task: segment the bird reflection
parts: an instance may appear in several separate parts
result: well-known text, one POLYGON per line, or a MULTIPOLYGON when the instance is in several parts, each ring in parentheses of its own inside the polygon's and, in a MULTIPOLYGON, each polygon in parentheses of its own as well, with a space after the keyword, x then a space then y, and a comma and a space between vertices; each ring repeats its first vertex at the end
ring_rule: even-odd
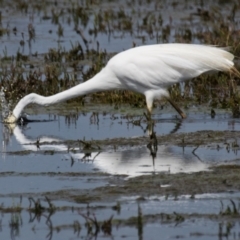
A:
POLYGON ((182 124, 182 119, 179 119, 176 123, 175 127, 170 131, 171 134, 175 133, 181 128, 182 124))
POLYGON ((150 152, 150 156, 152 157, 153 166, 155 166, 155 159, 157 155, 158 147, 157 138, 155 132, 153 132, 150 137, 150 141, 147 145, 147 149, 148 148, 150 152))
MULTIPOLYGON (((147 122, 147 126, 144 132, 148 132, 148 133, 150 140, 148 144, 147 143, 147 148, 148 148, 150 152, 150 156, 152 157, 153 167, 155 164, 155 159, 157 155, 158 148, 158 144, 157 135, 155 131, 154 130, 155 126, 155 122, 145 114, 144 114, 146 118, 147 122)), ((172 134, 176 132, 180 129, 183 120, 182 119, 178 121, 177 121, 175 126, 174 127, 170 132, 170 134, 172 134)))
MULTIPOLYGON (((99 169, 99 171, 106 172, 110 174, 127 175, 130 177, 146 174, 151 174, 161 172, 169 172, 173 173, 180 172, 189 172, 206 170, 209 165, 199 160, 192 154, 191 150, 186 151, 183 153, 181 147, 162 145, 158 145, 156 133, 153 125, 148 126, 151 132, 147 146, 126 147, 124 150, 111 149, 108 151, 103 151, 96 147, 89 146, 89 149, 84 149, 84 144, 80 145, 76 143, 73 147, 69 147, 68 142, 57 137, 45 136, 34 138, 27 136, 26 133, 31 134, 31 129, 25 125, 21 126, 15 125, 2 126, 9 129, 4 130, 3 141, 7 143, 10 138, 14 137, 23 150, 27 150, 33 152, 39 152, 52 151, 58 153, 62 153, 69 161, 72 167, 76 164, 92 163, 94 169, 99 169), (7 131, 11 136, 6 136, 7 131)), ((46 157, 54 157, 54 155, 46 155, 46 157)), ((85 142, 85 147, 87 146, 85 142)))

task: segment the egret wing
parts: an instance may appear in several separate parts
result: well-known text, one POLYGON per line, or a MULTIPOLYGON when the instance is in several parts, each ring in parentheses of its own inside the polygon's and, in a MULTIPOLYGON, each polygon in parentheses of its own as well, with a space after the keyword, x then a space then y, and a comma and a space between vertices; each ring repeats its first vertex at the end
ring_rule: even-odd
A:
POLYGON ((212 70, 226 71, 233 67, 233 61, 234 56, 230 53, 220 48, 210 46, 181 44, 160 44, 158 45, 150 45, 131 49, 123 52, 115 56, 109 63, 109 64, 114 71, 116 75, 124 85, 133 90, 143 92, 150 89, 166 88, 171 85, 178 82, 193 78, 205 72, 212 70))

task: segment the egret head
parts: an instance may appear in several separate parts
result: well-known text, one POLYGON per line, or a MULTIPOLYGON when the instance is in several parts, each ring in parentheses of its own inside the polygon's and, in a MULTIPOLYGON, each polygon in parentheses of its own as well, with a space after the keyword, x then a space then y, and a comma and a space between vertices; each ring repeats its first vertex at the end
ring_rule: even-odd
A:
POLYGON ((10 124, 13 123, 17 122, 17 118, 12 114, 14 113, 10 113, 7 118, 4 119, 3 122, 6 123, 10 124))

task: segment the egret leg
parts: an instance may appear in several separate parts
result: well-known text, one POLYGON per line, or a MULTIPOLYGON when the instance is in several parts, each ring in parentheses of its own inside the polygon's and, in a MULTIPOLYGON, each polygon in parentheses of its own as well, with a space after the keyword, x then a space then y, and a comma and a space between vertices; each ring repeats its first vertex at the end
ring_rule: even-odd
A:
POLYGON ((151 114, 148 110, 146 114, 144 111, 144 115, 147 121, 148 122, 152 122, 151 114))
POLYGON ((151 140, 152 138, 153 133, 154 135, 154 122, 151 117, 151 113, 148 111, 146 114, 144 111, 144 115, 146 118, 147 122, 147 126, 146 131, 148 132, 148 136, 149 136, 151 140))
POLYGON ((178 107, 176 103, 175 103, 169 98, 166 99, 169 101, 169 102, 175 109, 180 115, 184 120, 186 117, 185 113, 178 107))

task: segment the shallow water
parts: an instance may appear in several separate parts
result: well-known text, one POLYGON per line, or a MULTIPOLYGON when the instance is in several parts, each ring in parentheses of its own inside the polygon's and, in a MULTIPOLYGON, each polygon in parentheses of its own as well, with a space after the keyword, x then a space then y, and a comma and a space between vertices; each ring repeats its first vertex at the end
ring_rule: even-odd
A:
MULTIPOLYGON (((23 126, 7 126, 0 124, 0 208, 0 239, 119 239, 239 239, 239 191, 235 190, 212 194, 202 193, 201 189, 192 189, 188 195, 179 195, 176 188, 176 194, 164 194, 158 189, 167 189, 172 186, 164 180, 164 176, 174 176, 179 173, 198 178, 197 173, 203 171, 209 172, 214 171, 211 167, 223 164, 239 165, 239 147, 227 148, 226 142, 195 146, 180 147, 167 142, 159 144, 155 157, 144 142, 136 145, 126 144, 111 144, 112 139, 121 138, 125 140, 148 136, 147 123, 143 119, 140 125, 133 124, 133 120, 139 120, 144 110, 121 106, 115 111, 112 106, 97 105, 89 107, 88 102, 86 107, 75 112, 76 107, 68 107, 62 111, 52 109, 44 111, 38 108, 27 109, 33 114, 28 119, 39 120, 23 126), (126 194, 120 192, 126 182, 141 176, 152 177, 154 194, 147 192, 144 197, 133 192, 126 194), (99 221, 106 221, 113 215, 111 235, 101 232, 95 233, 94 223, 90 232, 85 223, 91 221, 85 217, 95 218, 99 221), (76 144, 77 140, 89 141, 110 139, 110 144, 99 150, 97 145, 92 151, 86 151, 76 144), (39 213, 30 200, 31 196, 36 202, 39 198, 43 207, 39 213), (52 212, 44 196, 50 197, 56 209, 52 212), (106 194, 108 187, 111 194, 101 200, 94 192, 106 194), (232 199, 238 208, 238 214, 232 214, 233 206, 232 199), (228 207, 232 210, 227 214, 222 214, 228 207), (160 179, 155 182, 154 176, 160 175, 160 179), (129 220, 134 217, 138 219, 137 223, 129 220), (82 228, 77 228, 75 221, 80 224, 82 228), (120 205, 120 209, 116 210, 117 201, 120 205), (75 148, 70 148, 73 141, 75 148), (142 211, 139 215, 139 205, 142 211), (23 209, 15 209, 16 206, 23 209)), ((76 30, 81 30, 87 40, 89 49, 96 49, 112 54, 136 45, 181 41, 182 42, 202 43, 201 34, 218 25, 228 23, 234 14, 234 30, 239 29, 240 7, 233 1, 160 1, 121 1, 121 6, 113 1, 91 1, 90 11, 87 6, 88 1, 79 1, 87 11, 89 20, 85 27, 79 18, 76 27, 71 9, 73 1, 41 1, 29 2, 26 9, 21 9, 25 1, 0 1, 1 21, 1 28, 9 32, 0 36, 0 56, 4 63, 0 67, 1 73, 6 69, 11 73, 11 67, 20 64, 24 72, 23 76, 27 76, 29 71, 43 72, 40 79, 45 79, 43 68, 45 67, 44 55, 48 53, 50 48, 67 52, 79 42, 86 52, 86 46, 82 38, 76 30), (126 18, 111 19, 102 23, 111 26, 92 35, 89 30, 93 30, 97 13, 114 11, 121 14, 121 9, 125 10, 126 18), (123 24, 130 17, 132 21, 132 30, 124 29, 123 24), (29 56, 27 61, 16 61, 18 53, 29 56), (33 40, 29 37, 29 27, 33 27, 36 34, 33 40), (59 14, 58 23, 54 23, 54 14, 59 14), (63 29, 63 36, 59 36, 58 31, 60 25, 63 29), (11 62, 8 66, 4 66, 5 60, 11 62), (207 21, 202 13, 209 15, 207 21), (147 19, 147 25, 142 24, 147 19), (19 44, 22 39, 24 44, 19 44)), ((188 119, 180 120, 171 109, 155 109, 153 117, 155 121, 154 130, 158 136, 174 135, 174 133, 189 133, 206 130, 217 131, 240 131, 240 120, 233 118, 231 113, 218 110, 214 120, 210 115, 210 109, 195 105, 187 111, 188 119)), ((81 82, 78 71, 67 65, 58 76, 62 77, 64 71, 75 74, 81 82)), ((59 62, 64 65, 66 60, 62 58, 59 62)), ((224 179, 230 187, 232 182, 224 179)), ((230 141, 240 141, 234 137, 230 141)), ((85 60, 84 65, 90 64, 85 60)))
MULTIPOLYGON (((13 1, 9 1, 6 3, 1 3, 1 20, 3 28, 9 30, 9 33, 1 36, 0 54, 3 56, 15 56, 17 52, 25 55, 40 54, 45 54, 51 48, 69 51, 75 43, 79 42, 85 48, 83 39, 75 29, 81 30, 85 39, 87 39, 89 48, 97 49, 98 43, 102 51, 106 50, 110 52, 118 52, 132 47, 133 43, 139 45, 147 43, 152 44, 159 42, 174 42, 179 34, 180 36, 178 40, 183 40, 184 32, 191 31, 191 41, 197 43, 201 43, 202 41, 195 32, 204 32, 215 27, 216 22, 208 21, 204 21, 204 16, 199 9, 203 11, 210 10, 207 14, 211 15, 211 9, 217 14, 225 16, 232 16, 232 8, 235 8, 234 14, 235 20, 235 28, 239 26, 240 11, 234 3, 234 1, 222 1, 218 2, 214 1, 184 1, 164 1, 155 3, 154 1, 135 1, 130 4, 126 1, 116 2, 101 1, 96 4, 87 4, 87 1, 82 1, 81 6, 87 11, 88 19, 86 26, 78 19, 78 25, 75 21, 70 9, 80 5, 73 1, 67 4, 63 1, 58 3, 50 2, 36 3, 31 3, 27 4, 27 8, 22 8, 20 3, 13 1), (94 30, 97 20, 96 14, 112 11, 115 13, 121 12, 123 8, 127 20, 131 18, 131 27, 124 29, 121 17, 109 20, 110 26, 104 28, 104 30, 94 33, 94 30), (151 21, 151 15, 157 19, 158 23, 155 23, 154 29, 150 29, 142 23, 149 13, 150 18, 147 22, 151 21), (33 27, 36 33, 34 39, 29 41, 29 24, 33 27), (63 37, 58 32, 60 24, 63 30, 63 37), (164 28, 168 29, 169 26, 169 32, 164 38, 164 28), (22 39, 24 41, 24 45, 19 44, 22 39), (56 15, 59 17, 54 21, 56 15), (154 30, 157 32, 151 33, 154 30)), ((106 19, 103 24, 109 24, 106 19)))
MULTIPOLYGON (((103 139, 117 137, 138 137, 148 135, 144 130, 146 123, 141 127, 129 124, 123 114, 98 114, 99 122, 91 124, 90 120, 92 113, 86 113, 75 118, 74 122, 66 121, 68 116, 34 115, 28 117, 40 122, 31 122, 24 126, 14 126, 10 128, 2 124, 0 126, 2 147, 0 163, 0 201, 4 207, 22 206, 24 209, 17 218, 23 221, 16 229, 9 225, 16 213, 5 213, 2 219, 2 231, 0 236, 6 238, 11 234, 23 239, 27 236, 39 236, 48 238, 48 233, 52 234, 51 239, 60 239, 84 237, 89 236, 84 226, 85 220, 81 214, 86 214, 86 204, 57 200, 52 202, 59 207, 69 207, 65 210, 59 210, 51 216, 51 227, 46 223, 47 213, 42 215, 40 222, 36 219, 31 220, 31 216, 27 210, 29 203, 28 197, 37 198, 50 192, 67 191, 88 191, 100 187, 116 185, 111 181, 122 174, 123 180, 142 175, 163 173, 172 174, 180 172, 188 173, 202 171, 209 171, 209 167, 224 163, 238 163, 239 155, 237 151, 227 150, 224 146, 218 149, 206 146, 200 146, 193 152, 193 147, 187 146, 183 148, 178 146, 163 144, 159 145, 155 159, 153 159, 148 148, 144 145, 136 146, 120 146, 115 149, 111 146, 103 151, 97 150, 93 151, 90 156, 84 158, 85 153, 80 147, 68 152, 68 146, 64 143, 68 140, 87 139, 103 139), (77 220, 82 226, 80 233, 74 231, 73 222, 77 220), (44 145, 37 146, 37 140, 44 145), (72 207, 79 210, 72 211, 72 207), (45 120, 54 120, 42 123, 45 120), (60 235, 57 229, 61 229, 60 235), (20 204, 20 195, 22 199, 20 204)), ((208 218, 209 214, 218 215, 221 209, 220 199, 227 206, 229 202, 229 198, 237 201, 239 194, 197 195, 192 199, 188 196, 169 197, 151 196, 140 204, 143 215, 160 214, 199 214, 203 217, 193 219, 188 217, 185 221, 178 223, 161 219, 145 224, 142 233, 137 228, 126 225, 120 225, 112 228, 112 236, 117 239, 125 236, 129 239, 135 239, 139 237, 148 238, 157 239, 159 233, 166 239, 181 236, 187 239, 195 239, 199 234, 206 239, 215 239, 219 234, 219 222, 208 218)), ((217 130, 238 130, 238 119, 233 119, 229 113, 219 113, 214 120, 206 113, 197 114, 189 112, 186 120, 180 120, 175 118, 173 113, 163 113, 153 115, 156 122, 155 129, 158 135, 172 134, 170 132, 186 132, 206 129, 217 130)), ((90 206, 106 206, 92 211, 99 221, 104 221, 114 214, 114 219, 126 219, 138 215, 138 196, 129 198, 123 196, 115 201, 121 202, 121 210, 119 214, 110 207, 115 203, 91 203, 90 206)), ((230 230, 238 235, 239 227, 236 223, 230 230)), ((106 237, 103 233, 99 233, 96 238, 101 239, 106 237)), ((159 187, 168 188, 168 185, 159 185, 159 187)))
MULTIPOLYGON (((89 124, 89 119, 92 113, 87 114, 78 116, 74 123, 70 124, 66 121, 66 117, 60 116, 54 117, 46 115, 36 115, 30 116, 31 119, 40 120, 40 122, 33 122, 23 126, 14 126, 11 130, 6 126, 1 123, 1 140, 2 144, 1 155, 1 172, 6 173, 10 172, 13 174, 4 175, 3 179, 0 184, 3 193, 8 194, 12 192, 34 192, 55 190, 73 188, 92 188, 106 184, 104 177, 98 178, 94 177, 94 180, 87 182, 88 176, 81 176, 70 178, 67 176, 49 176, 49 174, 57 172, 63 174, 84 172, 85 173, 103 172, 109 174, 125 175, 132 177, 147 174, 166 172, 170 173, 187 172, 195 172, 208 170, 211 166, 234 161, 235 165, 238 161, 239 155, 238 150, 228 149, 221 143, 219 148, 209 146, 200 146, 196 149, 190 146, 182 147, 165 144, 159 144, 155 159, 150 154, 150 152, 146 145, 142 145, 133 147, 129 146, 110 146, 105 149, 99 149, 91 150, 91 154, 87 157, 84 150, 80 147, 75 147, 73 151, 69 151, 69 146, 64 143, 68 140, 75 140, 82 139, 91 140, 111 138, 120 138, 138 137, 148 135, 138 126, 129 126, 128 120, 124 119, 119 114, 115 114, 114 120, 111 115, 104 115, 99 114, 99 120, 98 124, 89 124), (22 187, 20 188, 13 183, 17 181, 22 187), (41 120, 54 120, 55 121, 41 122, 41 120), (38 146, 37 141, 44 144, 38 146), (5 182, 9 183, 5 188, 5 182), (118 122, 121 118, 121 124, 118 122)), ((155 115, 154 118, 158 120, 155 127, 158 135, 170 134, 175 129, 175 132, 185 132, 209 129, 214 130, 238 130, 238 119, 233 119, 227 114, 221 114, 212 120, 207 114, 201 114, 197 115, 192 112, 185 121, 173 119, 167 114, 155 115), (176 123, 180 126, 176 129, 176 123)), ((143 128, 147 127, 143 123, 143 128)))
MULTIPOLYGON (((24 161, 31 173, 37 171, 31 168, 31 162, 41 162, 37 169, 40 172, 45 170, 46 162, 50 161, 47 167, 50 172, 49 166, 56 166, 56 161, 60 172, 70 164, 66 161, 73 157, 76 169, 80 163, 82 169, 84 165, 81 160, 84 160, 84 151, 78 147, 68 153, 68 147, 65 142, 69 140, 100 140, 116 138, 134 138, 148 135, 145 131, 147 126, 145 122, 141 126, 136 126, 129 122, 122 114, 113 114, 98 115, 99 122, 91 124, 91 112, 84 115, 80 114, 73 123, 66 122, 66 117, 60 116, 54 117, 46 115, 34 115, 29 117, 30 119, 39 120, 39 122, 33 122, 23 126, 16 125, 10 131, 7 125, 1 125, 2 130, 1 142, 2 140, 2 157, 4 164, 5 171, 10 171, 9 165, 12 160, 17 158, 20 161, 24 161), (36 141, 44 144, 37 147, 36 141), (45 120, 52 120, 54 121, 40 122, 45 120)), ((193 152, 193 147, 185 147, 169 146, 168 143, 159 145, 156 158, 153 163, 147 147, 143 145, 133 147, 129 146, 109 146, 108 150, 92 150, 92 155, 85 160, 91 160, 91 165, 112 174, 122 174, 121 166, 128 166, 130 176, 134 176, 138 171, 136 167, 139 166, 144 173, 144 168, 148 171, 150 166, 150 172, 155 171, 165 171, 178 172, 176 171, 191 172, 195 167, 196 171, 207 168, 209 164, 216 164, 221 162, 233 160, 238 157, 238 151, 228 150, 222 145, 217 149, 210 146, 200 146, 193 152)), ((219 114, 214 120, 207 114, 201 114, 189 113, 188 118, 184 120, 176 119, 168 113, 159 115, 153 115, 156 121, 154 129, 159 136, 173 133, 186 133, 196 131, 207 130, 218 131, 233 130, 238 131, 240 127, 238 119, 232 118, 230 114, 219 114)), ((92 171, 90 167, 84 171, 92 171)))
MULTIPOLYGON (((93 115, 96 111, 82 114, 83 113, 75 113, 73 117, 71 114, 65 116, 40 114, 38 115, 31 115, 27 118, 31 120, 37 120, 40 122, 33 122, 28 124, 27 127, 23 128, 24 135, 29 136, 25 141, 30 141, 40 137, 50 137, 58 139, 59 141, 68 139, 75 140, 79 139, 92 140, 103 140, 109 138, 131 138, 143 136, 147 136, 147 124, 143 117, 140 126, 131 123, 135 120, 142 118, 142 114, 133 115, 121 114, 115 112, 110 114, 97 112, 98 120, 94 120, 93 115)), ((229 130, 232 131, 240 131, 240 120, 236 118, 233 118, 231 112, 218 112, 215 118, 211 118, 209 109, 205 114, 200 108, 192 108, 187 114, 187 119, 183 120, 178 118, 176 113, 172 110, 163 111, 157 110, 158 113, 154 114, 155 125, 154 129, 158 135, 164 135, 174 133, 185 133, 204 130, 223 131, 229 130)), ((145 112, 144 108, 138 112, 145 112)))
MULTIPOLYGON (((121 225, 112 227, 112 236, 117 239, 125 238, 130 239, 146 238, 159 239, 159 235, 165 239, 179 238, 179 236, 185 239, 195 239, 201 237, 204 239, 216 239, 221 236, 230 239, 235 239, 239 234, 239 224, 226 220, 224 221, 218 220, 218 215, 221 209, 220 199, 226 207, 229 203, 228 198, 239 198, 239 195, 229 194, 209 194, 207 195, 199 195, 193 200, 186 196, 179 197, 179 200, 170 199, 166 200, 153 196, 151 200, 147 201, 138 205, 134 199, 122 199, 121 209, 120 213, 115 212, 107 205, 102 204, 103 209, 90 209, 96 204, 90 204, 89 209, 84 208, 68 210, 58 211, 51 216, 51 224, 46 221, 48 215, 47 213, 38 218, 23 210, 18 216, 22 221, 17 229, 8 225, 12 220, 13 214, 9 213, 5 213, 1 223, 3 231, 0 232, 1 238, 7 238, 12 235, 20 239, 28 239, 33 238, 40 239, 44 238, 49 239, 62 239, 89 238, 94 236, 94 230, 92 234, 87 232, 87 230, 84 226, 85 220, 81 214, 85 214, 89 213, 90 217, 94 215, 99 221, 109 219, 113 214, 115 219, 126 219, 134 216, 138 217, 138 206, 140 206, 143 216, 154 216, 158 214, 163 216, 155 220, 147 223, 139 229, 135 226, 121 225), (167 214, 174 213, 179 215, 188 213, 190 217, 183 216, 187 219, 178 222, 171 219, 166 219, 167 214), (75 220, 81 225, 81 229, 75 230, 73 224, 75 220)), ((99 232, 96 239, 103 239, 112 237, 99 232)), ((17 204, 20 200, 14 199, 12 204, 17 204)), ((22 205, 26 204, 23 201, 22 205)))

